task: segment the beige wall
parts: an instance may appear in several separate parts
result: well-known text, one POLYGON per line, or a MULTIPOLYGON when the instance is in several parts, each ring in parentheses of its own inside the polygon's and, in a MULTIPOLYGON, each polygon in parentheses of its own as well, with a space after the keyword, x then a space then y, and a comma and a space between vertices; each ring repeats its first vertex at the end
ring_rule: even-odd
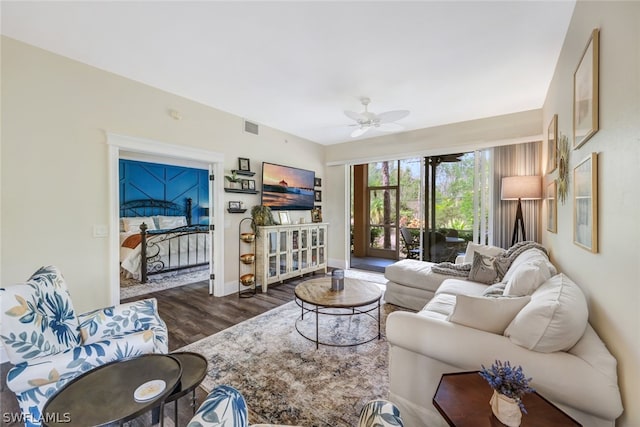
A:
MULTIPOLYGON (((244 132, 241 118, 3 37, 2 42, 2 81, 1 234, 1 284, 25 281, 42 264, 57 264, 65 275, 77 310, 82 311, 109 304, 109 239, 93 237, 93 225, 109 225, 108 152, 105 131, 223 153, 225 157, 225 169, 237 168, 237 157, 250 157, 252 170, 260 172, 262 160, 314 170, 324 177, 324 159, 322 146, 261 125, 259 136, 244 132), (180 111, 184 118, 178 122, 168 115, 169 108, 180 111)), ((225 283, 233 285, 237 276, 238 224, 243 215, 225 214, 225 283)), ((248 207, 260 202, 259 196, 237 195, 225 194, 225 200, 243 200, 248 207)))
MULTIPOLYGON (((600 28, 600 130, 580 148, 570 152, 570 169, 593 152, 599 152, 599 253, 593 254, 573 244, 573 193, 570 184, 567 202, 558 206, 558 233, 543 232, 543 243, 550 248, 553 261, 586 292, 589 302, 590 320, 618 361, 618 372, 625 412, 616 425, 632 427, 640 425, 640 298, 640 185, 640 55, 640 2, 604 2, 578 1, 543 109, 544 132, 554 114, 558 114, 558 129, 572 140, 573 134, 572 124, 573 74, 594 28, 600 28)), ((557 170, 545 177, 545 184, 558 177, 557 170)))

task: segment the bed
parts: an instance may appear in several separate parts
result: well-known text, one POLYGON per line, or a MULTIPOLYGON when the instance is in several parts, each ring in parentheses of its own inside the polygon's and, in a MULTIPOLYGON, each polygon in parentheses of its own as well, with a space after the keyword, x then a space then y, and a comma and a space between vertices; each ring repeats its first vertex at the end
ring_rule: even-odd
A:
POLYGON ((192 225, 192 199, 187 197, 183 207, 171 201, 148 199, 125 202, 120 207, 120 261, 121 273, 126 277, 133 278, 147 284, 149 275, 207 265, 210 260, 209 225, 192 225))

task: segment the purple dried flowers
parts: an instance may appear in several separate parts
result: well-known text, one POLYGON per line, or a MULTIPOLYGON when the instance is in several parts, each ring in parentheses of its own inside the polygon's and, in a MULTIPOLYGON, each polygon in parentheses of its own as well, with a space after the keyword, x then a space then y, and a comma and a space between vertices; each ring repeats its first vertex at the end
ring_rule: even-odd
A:
POLYGON ((489 384, 497 392, 513 399, 517 402, 522 412, 527 413, 521 400, 523 395, 535 391, 530 385, 532 378, 526 378, 522 370, 521 366, 514 368, 511 366, 509 361, 504 362, 496 360, 488 370, 483 364, 479 373, 489 384))

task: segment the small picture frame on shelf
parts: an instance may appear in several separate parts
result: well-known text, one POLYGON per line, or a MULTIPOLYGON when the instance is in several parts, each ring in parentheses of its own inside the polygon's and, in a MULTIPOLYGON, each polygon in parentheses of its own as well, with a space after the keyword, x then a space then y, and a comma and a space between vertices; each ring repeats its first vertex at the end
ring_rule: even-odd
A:
POLYGON ((256 189, 256 185, 255 180, 247 180, 248 182, 248 189, 250 190, 254 190, 256 189))
POLYGON ((247 158, 239 158, 239 170, 242 171, 250 171, 250 160, 247 158))
POLYGON ((315 177, 314 180, 314 186, 317 187, 321 187, 322 183, 322 182, 321 178, 315 177))
POLYGON ((241 202, 239 201, 229 201, 228 204, 228 208, 231 209, 241 209, 241 202))
POLYGON ((317 202, 321 202, 322 200, 322 191, 318 190, 315 190, 314 193, 314 201, 317 202))
POLYGON ((242 180, 242 190, 248 190, 249 188, 249 180, 242 180))
POLYGON ((285 211, 280 211, 279 214, 280 225, 287 225, 291 223, 290 219, 289 212, 285 211))

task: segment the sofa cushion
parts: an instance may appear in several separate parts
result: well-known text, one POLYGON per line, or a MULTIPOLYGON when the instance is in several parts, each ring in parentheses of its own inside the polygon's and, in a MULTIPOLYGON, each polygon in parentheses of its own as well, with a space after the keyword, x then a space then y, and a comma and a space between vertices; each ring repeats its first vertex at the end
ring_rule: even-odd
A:
POLYGON ((505 331, 505 335, 513 342, 528 349, 544 353, 567 350, 576 344, 584 332, 588 321, 588 309, 586 299, 580 288, 564 274, 559 274, 544 282, 531 296, 531 300, 515 317, 505 331))
POLYGON ((551 263, 545 253, 539 249, 531 248, 523 252, 512 262, 501 281, 507 283, 513 275, 517 272, 519 267, 524 264, 530 262, 534 263, 541 262, 550 270, 550 277, 558 273, 555 268, 551 263))
POLYGON ((456 295, 456 305, 447 320, 452 322, 488 332, 496 334, 503 334, 507 327, 517 314, 530 300, 531 296, 494 298, 478 296, 456 295))
POLYGON ((530 295, 541 285, 551 277, 551 273, 544 261, 537 260, 520 264, 513 273, 505 284, 504 295, 513 296, 519 296, 530 295))
POLYGON ((403 285, 414 288, 422 289, 435 292, 443 281, 451 276, 431 272, 431 267, 435 264, 418 260, 404 259, 390 265, 385 268, 385 278, 390 281, 403 285))
POLYGON ((492 284, 499 281, 499 277, 495 262, 495 257, 482 254, 478 252, 475 252, 471 269, 469 276, 469 280, 487 284, 492 284))
POLYGON ((448 294, 437 294, 433 299, 431 299, 420 313, 427 312, 434 313, 442 314, 444 319, 452 313, 456 303, 456 295, 448 294))
POLYGON ((436 292, 436 295, 443 293, 455 295, 461 294, 468 295, 472 295, 481 296, 487 288, 487 285, 462 279, 455 279, 452 278, 445 280, 436 292))
POLYGON ((463 263, 472 263, 474 258, 474 253, 479 253, 484 255, 493 256, 502 255, 505 251, 504 249, 499 247, 488 245, 483 245, 472 242, 468 242, 466 251, 464 256, 463 263))

